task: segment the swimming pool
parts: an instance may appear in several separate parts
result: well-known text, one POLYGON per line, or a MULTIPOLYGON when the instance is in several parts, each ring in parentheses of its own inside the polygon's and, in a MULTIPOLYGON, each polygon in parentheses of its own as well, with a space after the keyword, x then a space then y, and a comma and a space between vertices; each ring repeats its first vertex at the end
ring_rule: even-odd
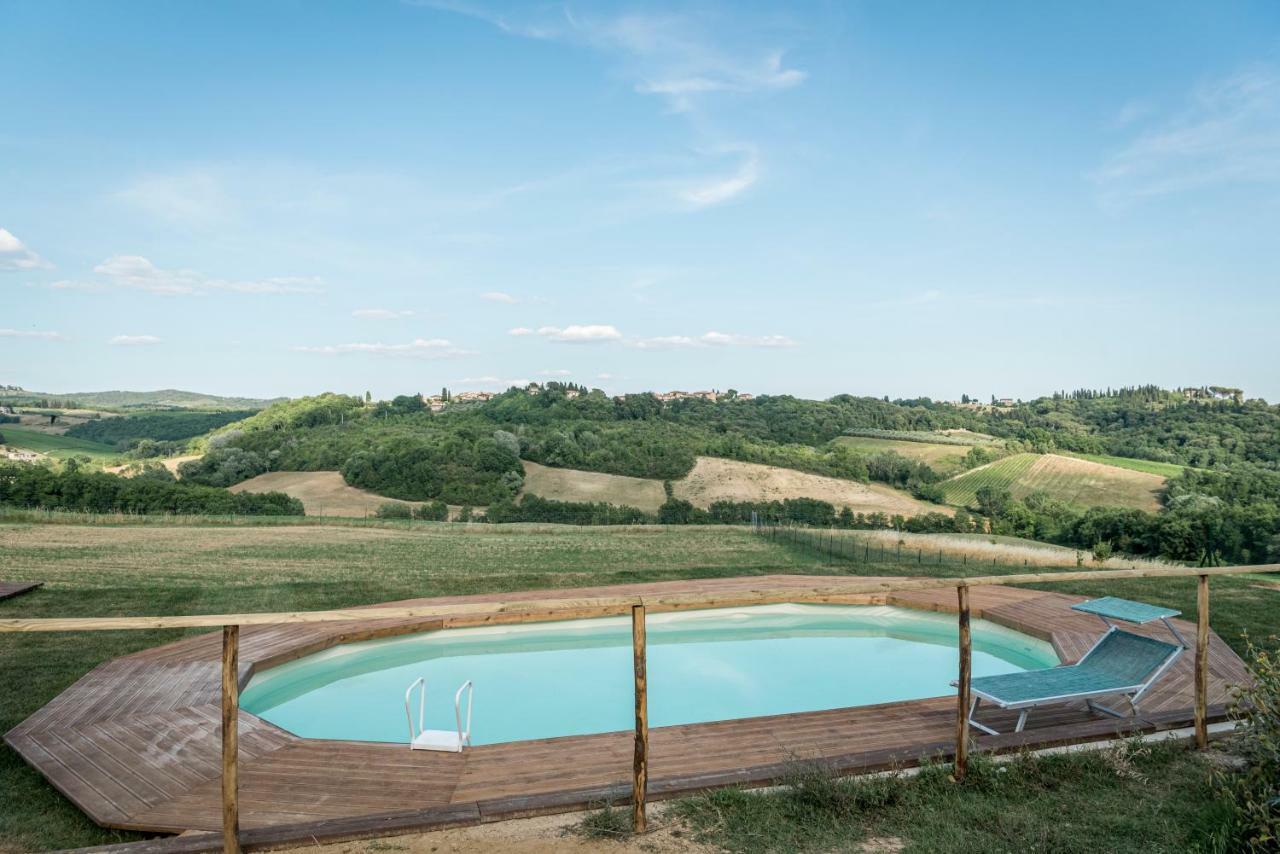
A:
MULTIPOLYGON (((452 729, 454 691, 467 679, 475 682, 473 745, 631 729, 634 722, 631 628, 629 616, 450 630, 342 645, 255 674, 241 697, 242 708, 302 737, 408 743, 403 694, 418 676, 427 678, 427 727, 452 729)), ((957 670, 957 628, 954 616, 887 606, 775 605, 648 615, 647 623, 649 725, 660 726, 857 706, 947 695, 957 670)), ((1059 660, 1048 643, 983 620, 972 621, 974 677, 1056 666, 1059 660)))

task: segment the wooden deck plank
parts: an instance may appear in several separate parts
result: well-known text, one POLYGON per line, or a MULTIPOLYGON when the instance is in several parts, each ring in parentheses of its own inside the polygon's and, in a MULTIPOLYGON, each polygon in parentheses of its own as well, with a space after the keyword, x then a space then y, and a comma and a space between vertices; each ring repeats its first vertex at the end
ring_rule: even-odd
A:
POLYGON ((12 598, 39 588, 43 586, 44 582, 40 581, 36 582, 14 582, 0 581, 0 600, 12 598))
MULTIPOLYGON (((626 790, 631 771, 632 733, 624 732, 479 746, 457 755, 408 750, 402 745, 299 739, 250 714, 241 713, 241 819, 250 840, 305 827, 319 839, 439 821, 475 821, 579 807, 626 790)), ((219 639, 215 633, 191 637, 105 663, 86 675, 5 736, 8 743, 96 821, 113 826, 164 831, 220 827, 218 671, 219 639)), ((914 764, 925 756, 948 756, 954 736, 954 698, 943 697, 900 703, 651 729, 650 782, 655 797, 732 783, 759 784, 779 778, 798 761, 819 762, 848 771, 914 764)), ((1078 702, 1037 710, 1024 734, 975 737, 975 749, 1002 749, 1115 735, 1138 726, 1153 728, 1191 717, 1191 654, 1180 659, 1142 704, 1142 718, 1120 721, 1095 714, 1078 702)), ((1081 598, 1018 588, 984 587, 970 591, 974 615, 1050 640, 1063 662, 1077 659, 1106 628, 1096 618, 1069 610, 1081 598)), ((440 627, 442 620, 428 616, 362 626, 340 623, 245 627, 242 636, 243 675, 344 642, 440 627)), ((813 584, 807 576, 774 576, 595 587, 571 592, 583 596, 737 591, 813 584)), ((1247 672, 1236 654, 1215 635, 1210 644, 1210 703, 1220 704, 1247 672)), ((954 614, 953 589, 893 593, 878 600, 902 606, 954 614)), ((415 606, 547 598, 554 590, 407 601, 415 606)), ((990 709, 980 713, 1001 730, 1012 729, 1016 713, 990 709)), ((1157 637, 1165 630, 1158 625, 1137 629, 1157 637)), ((1189 623, 1176 623, 1188 638, 1189 623)))

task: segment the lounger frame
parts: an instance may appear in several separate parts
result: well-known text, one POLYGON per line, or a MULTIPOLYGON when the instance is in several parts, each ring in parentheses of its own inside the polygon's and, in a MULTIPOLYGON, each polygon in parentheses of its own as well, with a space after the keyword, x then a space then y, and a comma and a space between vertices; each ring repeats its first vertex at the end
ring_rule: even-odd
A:
MULTIPOLYGON (((981 699, 986 700, 1002 709, 1021 709, 1014 731, 1019 733, 1024 729, 1030 709, 1042 705, 1080 699, 1085 699, 1089 709, 1119 718, 1137 716, 1139 700, 1187 649, 1184 641, 1164 659, 1143 682, 1135 685, 1036 698, 1027 700, 1008 702, 977 688, 971 688, 972 698, 968 715, 968 721, 970 725, 991 735, 1001 735, 999 731, 973 719, 981 699), (1095 702, 1091 698, 1122 694, 1130 707, 1130 713, 1126 714, 1095 702)), ((1119 628, 1103 617, 1109 628, 1090 648, 1074 667, 1082 663, 1119 628)), ((1183 637, 1165 621, 1175 636, 1181 641, 1183 637)))

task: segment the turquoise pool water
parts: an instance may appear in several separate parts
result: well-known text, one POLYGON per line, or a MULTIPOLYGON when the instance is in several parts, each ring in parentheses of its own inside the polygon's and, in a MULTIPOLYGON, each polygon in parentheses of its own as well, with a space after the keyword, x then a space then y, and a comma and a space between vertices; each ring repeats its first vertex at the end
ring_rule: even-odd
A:
MULTIPOLYGON (((442 631, 339 646, 255 675, 242 694, 242 707, 302 737, 407 743, 404 692, 421 675, 428 682, 427 728, 452 729, 454 692, 466 679, 474 682, 473 744, 481 744, 631 729, 634 724, 630 618, 624 617, 442 631)), ((957 630, 955 617, 886 606, 779 605, 650 615, 647 622, 650 725, 659 726, 864 705, 946 695, 957 670, 957 630)), ((983 676, 1054 666, 1059 662, 1049 644, 980 619, 972 623, 974 676, 983 676)))

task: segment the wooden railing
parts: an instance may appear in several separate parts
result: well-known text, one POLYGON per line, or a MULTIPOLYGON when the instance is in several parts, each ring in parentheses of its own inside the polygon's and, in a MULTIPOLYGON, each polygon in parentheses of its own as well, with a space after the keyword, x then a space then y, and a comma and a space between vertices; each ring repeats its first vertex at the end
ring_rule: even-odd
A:
POLYGON ((1207 708, 1209 577, 1219 575, 1280 572, 1280 564, 1205 568, 1173 567, 1016 574, 962 578, 853 579, 807 587, 766 587, 728 592, 630 595, 407 606, 382 606, 328 611, 144 617, 0 619, 0 632, 49 632, 207 628, 222 628, 222 785, 224 852, 239 853, 238 782, 237 772, 239 695, 238 674, 239 635, 241 626, 337 622, 351 623, 419 618, 466 617, 468 624, 631 615, 635 704, 632 816, 634 829, 644 830, 648 768, 647 661, 645 623, 646 613, 784 603, 857 603, 874 594, 952 588, 956 589, 959 627, 959 664, 954 772, 958 780, 966 775, 969 749, 968 711, 971 674, 970 587, 1116 579, 1197 577, 1198 581, 1195 675, 1195 742, 1201 750, 1208 745, 1207 708))

